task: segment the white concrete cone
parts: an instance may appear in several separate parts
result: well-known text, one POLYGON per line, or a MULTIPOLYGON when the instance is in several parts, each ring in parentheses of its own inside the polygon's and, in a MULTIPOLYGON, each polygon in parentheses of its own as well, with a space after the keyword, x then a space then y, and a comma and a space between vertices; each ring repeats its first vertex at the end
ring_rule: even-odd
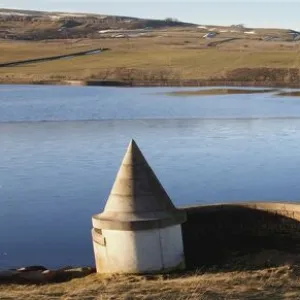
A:
POLYGON ((92 233, 97 272, 102 273, 145 273, 160 272, 185 268, 184 258, 181 225, 187 219, 184 211, 177 210, 136 144, 132 139, 125 155, 103 212, 92 217, 93 226, 92 233))

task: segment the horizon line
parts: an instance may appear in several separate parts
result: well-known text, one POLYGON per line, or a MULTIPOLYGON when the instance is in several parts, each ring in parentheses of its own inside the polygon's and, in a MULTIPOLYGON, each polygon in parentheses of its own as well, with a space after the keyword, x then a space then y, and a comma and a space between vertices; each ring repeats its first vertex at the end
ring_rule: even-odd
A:
MULTIPOLYGON (((82 11, 58 10, 48 10, 34 9, 30 9, 11 7, 0 7, 0 10, 22 11, 27 12, 31 12, 52 13, 59 13, 78 14, 95 16, 111 16, 122 17, 139 19, 144 20, 164 20, 168 18, 162 18, 148 17, 146 18, 127 15, 115 14, 106 14, 87 12, 82 11)), ((230 27, 234 25, 240 25, 238 24, 229 24, 231 25, 218 23, 212 24, 203 24, 191 22, 189 21, 181 20, 175 16, 171 18, 181 23, 184 23, 201 26, 207 26, 230 27)), ((254 29, 268 29, 289 30, 294 30, 290 28, 292 27, 259 27, 243 24, 245 28, 254 29)))

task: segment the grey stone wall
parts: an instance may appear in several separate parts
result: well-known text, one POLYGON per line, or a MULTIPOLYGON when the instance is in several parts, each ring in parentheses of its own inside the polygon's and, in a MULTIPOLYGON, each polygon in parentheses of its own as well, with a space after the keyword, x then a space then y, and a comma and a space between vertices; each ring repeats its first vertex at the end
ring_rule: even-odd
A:
POLYGON ((226 265, 235 257, 256 253, 267 250, 275 250, 293 253, 300 253, 300 205, 296 204, 274 203, 246 203, 242 204, 224 204, 218 205, 181 208, 187 212, 187 221, 182 225, 184 246, 187 267, 191 269, 215 266, 221 267, 226 265))

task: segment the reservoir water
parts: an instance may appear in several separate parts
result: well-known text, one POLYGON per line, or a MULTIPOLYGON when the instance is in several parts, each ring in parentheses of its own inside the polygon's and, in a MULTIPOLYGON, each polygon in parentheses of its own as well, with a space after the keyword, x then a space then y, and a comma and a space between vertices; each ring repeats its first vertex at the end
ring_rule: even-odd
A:
POLYGON ((129 141, 134 138, 165 188, 176 205, 185 205, 243 201, 299 201, 300 194, 300 97, 276 97, 274 93, 208 96, 169 96, 165 93, 183 88, 119 88, 38 86, 17 86, 1 85, 0 90, 0 269, 18 267, 22 265, 42 264, 48 267, 59 267, 67 265, 94 265, 90 232, 92 215, 102 210, 129 141))

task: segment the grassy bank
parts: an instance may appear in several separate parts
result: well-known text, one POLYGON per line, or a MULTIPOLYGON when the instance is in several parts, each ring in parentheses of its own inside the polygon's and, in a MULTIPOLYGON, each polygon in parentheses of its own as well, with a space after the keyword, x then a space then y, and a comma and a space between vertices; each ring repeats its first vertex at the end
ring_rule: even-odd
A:
POLYGON ((213 272, 204 274, 190 274, 179 276, 109 276, 104 277, 94 274, 81 279, 74 279, 69 282, 57 284, 39 285, 41 286, 31 285, 26 286, 18 285, 0 286, 0 298, 8 300, 11 299, 52 300, 56 299, 81 300, 89 300, 96 299, 100 300, 113 299, 151 299, 170 300, 176 299, 180 300, 205 299, 298 299, 300 298, 300 284, 295 270, 288 266, 273 268, 267 268, 263 270, 238 272, 218 273, 213 272))
POLYGON ((92 81, 119 81, 134 85, 211 85, 215 85, 223 82, 227 82, 232 85, 243 85, 249 81, 252 85, 295 86, 299 83, 300 53, 300 44, 296 42, 281 42, 239 38, 225 42, 215 39, 213 45, 210 40, 201 39, 198 33, 192 30, 184 31, 158 31, 150 37, 143 37, 127 39, 112 39, 114 38, 52 41, 29 42, 13 41, 0 41, 0 62, 4 62, 56 55, 61 55, 93 48, 110 48, 111 51, 94 55, 70 59, 38 63, 12 67, 0 68, 0 83, 9 83, 60 82, 68 80, 92 81))
POLYGON ((11 299, 52 300, 56 299, 81 300, 90 300, 95 299, 99 300, 118 299, 124 300, 137 299, 183 300, 216 299, 279 299, 300 299, 300 256, 296 253, 291 253, 274 250, 265 250, 258 253, 233 258, 230 262, 222 267, 212 266, 206 269, 190 272, 183 272, 179 274, 151 275, 106 275, 94 274, 61 283, 35 285, 13 284, 0 284, 0 299, 11 299))

